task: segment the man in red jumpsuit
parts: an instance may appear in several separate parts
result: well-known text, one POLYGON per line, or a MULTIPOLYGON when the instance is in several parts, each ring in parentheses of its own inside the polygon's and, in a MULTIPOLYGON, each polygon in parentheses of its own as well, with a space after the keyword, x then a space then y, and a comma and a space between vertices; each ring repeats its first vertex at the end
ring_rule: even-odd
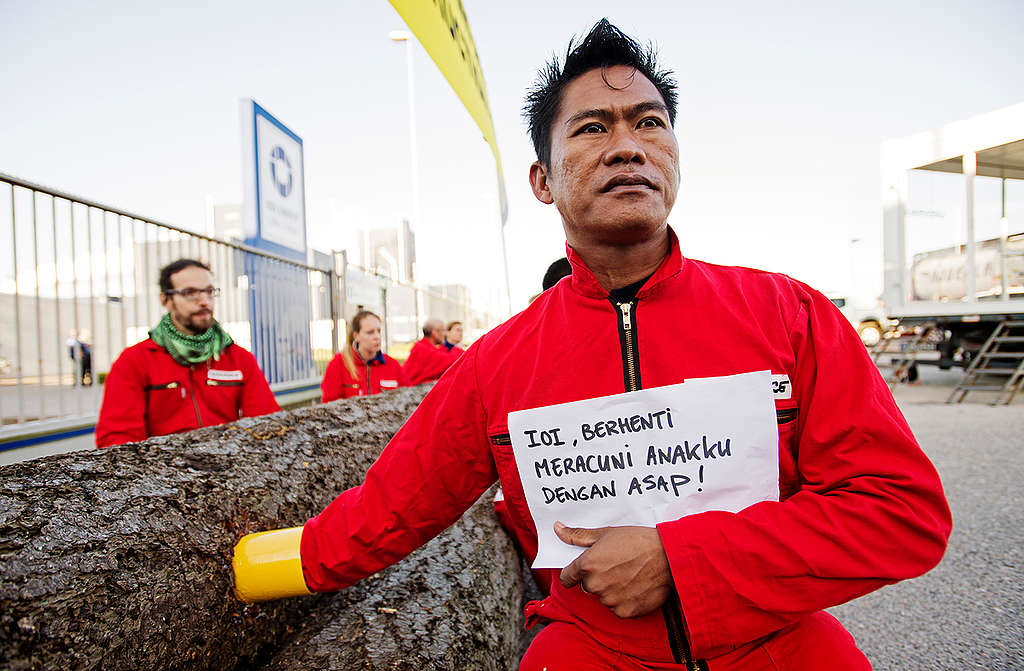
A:
POLYGON ((244 537, 235 550, 236 593, 245 601, 340 589, 398 560, 452 523, 497 478, 502 485, 511 529, 530 558, 537 553, 537 531, 519 474, 509 428, 509 413, 676 384, 685 380, 770 370, 778 436, 778 498, 756 501, 736 512, 709 510, 648 526, 554 527, 559 540, 587 549, 561 570, 543 569, 550 581, 550 596, 527 606, 528 621, 547 621, 522 660, 520 669, 863 670, 871 666, 840 623, 822 610, 931 569, 944 552, 952 521, 936 471, 919 446, 853 329, 825 296, 784 275, 710 264, 684 257, 667 220, 679 186, 678 148, 673 129, 677 93, 669 74, 659 69, 651 52, 603 20, 564 59, 547 67, 528 99, 527 115, 538 158, 529 171, 535 197, 558 208, 566 235, 572 277, 539 296, 528 308, 478 340, 436 385, 370 469, 363 484, 344 493, 304 526, 244 537))
POLYGON ((257 416, 280 410, 264 376, 252 354, 236 344, 213 317, 214 297, 218 294, 209 266, 193 259, 179 259, 162 269, 160 275, 161 301, 167 311, 145 340, 123 351, 113 365, 106 379, 103 400, 96 428, 96 446, 103 447, 139 441, 151 436, 171 434, 234 421, 243 416, 257 416))
POLYGON ((403 365, 403 370, 410 385, 414 385, 436 380, 461 356, 462 350, 455 350, 443 347, 445 332, 444 324, 439 320, 431 318, 423 324, 423 331, 424 337, 415 343, 411 349, 408 357, 403 365))

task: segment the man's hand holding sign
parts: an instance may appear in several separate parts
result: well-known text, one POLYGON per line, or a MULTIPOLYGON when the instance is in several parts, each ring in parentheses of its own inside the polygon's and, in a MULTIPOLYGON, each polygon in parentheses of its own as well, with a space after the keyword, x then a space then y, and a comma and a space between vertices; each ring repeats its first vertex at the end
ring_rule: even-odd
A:
POLYGON ((667 557, 656 529, 638 526, 608 527, 594 529, 572 528, 556 521, 554 531, 559 540, 570 545, 587 549, 560 572, 560 579, 563 586, 570 588, 578 584, 585 592, 595 595, 601 603, 621 618, 638 617, 659 609, 671 592, 672 578, 667 557))
POLYGON ((526 496, 540 537, 540 547, 533 568, 563 568, 559 578, 565 587, 579 586, 621 617, 639 617, 660 607, 670 593, 673 577, 655 524, 706 510, 737 511, 761 500, 778 500, 777 432, 769 371, 724 377, 691 380, 687 383, 511 413, 509 417, 510 434, 526 496))

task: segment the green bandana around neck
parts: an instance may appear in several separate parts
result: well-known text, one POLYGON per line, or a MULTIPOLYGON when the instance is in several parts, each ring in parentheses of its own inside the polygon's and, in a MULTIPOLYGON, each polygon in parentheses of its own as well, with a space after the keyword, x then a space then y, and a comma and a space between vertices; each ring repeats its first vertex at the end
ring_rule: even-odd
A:
POLYGON ((214 321, 213 325, 203 333, 196 335, 187 335, 180 332, 173 323, 169 314, 165 313, 159 323, 149 332, 149 336, 160 346, 166 349, 175 361, 186 366, 207 361, 211 358, 216 359, 233 342, 231 338, 218 322, 214 321))

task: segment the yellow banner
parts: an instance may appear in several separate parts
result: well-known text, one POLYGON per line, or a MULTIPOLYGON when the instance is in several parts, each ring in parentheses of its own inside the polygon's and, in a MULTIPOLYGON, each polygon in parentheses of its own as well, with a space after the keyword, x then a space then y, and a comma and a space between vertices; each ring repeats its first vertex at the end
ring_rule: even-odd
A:
POLYGON ((494 155, 497 169, 502 225, 506 223, 508 207, 502 167, 484 79, 467 18, 461 0, 389 0, 412 31, 448 81, 481 130, 494 155))

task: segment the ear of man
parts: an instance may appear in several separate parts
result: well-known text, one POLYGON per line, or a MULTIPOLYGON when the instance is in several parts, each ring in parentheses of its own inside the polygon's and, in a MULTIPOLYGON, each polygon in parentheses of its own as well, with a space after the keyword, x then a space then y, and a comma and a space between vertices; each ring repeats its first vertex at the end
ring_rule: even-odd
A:
POLYGON ((531 188, 536 198, 541 202, 547 204, 553 204, 553 199, 548 182, 547 170, 539 161, 535 161, 530 167, 529 180, 530 178, 531 188))

